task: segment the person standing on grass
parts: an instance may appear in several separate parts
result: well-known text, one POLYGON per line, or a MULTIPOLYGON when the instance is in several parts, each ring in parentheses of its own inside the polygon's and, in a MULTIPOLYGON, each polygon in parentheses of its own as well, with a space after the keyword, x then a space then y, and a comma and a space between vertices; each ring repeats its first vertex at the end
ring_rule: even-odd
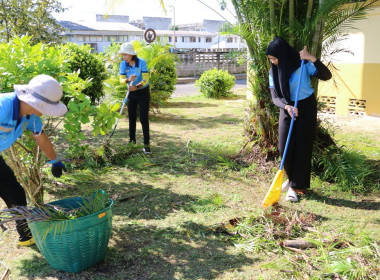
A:
POLYGON ((136 131, 137 111, 137 107, 139 107, 139 114, 143 132, 144 142, 143 152, 146 154, 151 154, 150 145, 149 118, 150 97, 149 76, 147 65, 144 59, 138 58, 133 46, 131 43, 123 43, 120 48, 119 52, 122 56, 123 60, 120 64, 120 83, 130 83, 128 90, 130 91, 127 100, 127 104, 129 120, 129 143, 136 143, 136 131))
POLYGON ((283 191, 288 191, 286 200, 295 202, 298 201, 297 194, 304 194, 310 186, 312 149, 316 126, 317 118, 317 103, 313 87, 312 89, 310 77, 316 77, 322 80, 328 80, 333 76, 328 68, 319 60, 307 51, 306 46, 299 52, 292 47, 281 37, 278 37, 267 46, 266 54, 270 61, 269 83, 272 100, 275 105, 280 108, 279 125, 279 150, 281 155, 283 155, 287 137, 293 113, 295 113, 296 118, 294 124, 284 166, 288 179, 282 186, 283 191), (298 82, 300 77, 300 70, 301 60, 306 60, 304 66, 302 75, 297 108, 293 107, 296 95, 298 82))
MULTIPOLYGON (((15 92, 0 94, 0 152, 10 147, 22 134, 26 130, 30 130, 33 134, 38 145, 50 161, 48 163, 52 164, 52 174, 56 177, 62 176, 62 170, 66 171, 66 167, 59 159, 49 138, 43 133, 42 124, 40 117, 43 114, 49 116, 63 116, 67 111, 66 106, 60 102, 63 92, 60 84, 53 78, 47 75, 38 75, 31 80, 28 85, 14 85, 15 92)), ((26 206, 27 204, 25 191, 16 178, 13 172, 0 155, 0 196, 9 208, 16 206, 26 206)), ((19 236, 18 244, 22 246, 28 246, 36 244, 25 219, 16 221, 16 226, 19 236)))

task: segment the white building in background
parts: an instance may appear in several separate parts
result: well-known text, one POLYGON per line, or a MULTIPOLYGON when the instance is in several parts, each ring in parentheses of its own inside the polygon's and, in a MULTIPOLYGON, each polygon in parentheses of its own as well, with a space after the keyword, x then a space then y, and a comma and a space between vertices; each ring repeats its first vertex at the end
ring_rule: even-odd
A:
POLYGON ((156 32, 157 37, 163 42, 168 44, 174 46, 174 33, 176 38, 175 48, 184 51, 188 50, 207 51, 221 51, 236 50, 246 48, 240 37, 235 35, 220 35, 217 31, 218 27, 224 23, 224 21, 204 20, 203 24, 183 25, 178 26, 179 29, 188 29, 186 30, 169 30, 171 25, 171 18, 143 17, 143 21, 135 21, 132 26, 129 22, 129 16, 110 15, 106 17, 103 15, 96 15, 96 21, 60 21, 58 22, 68 30, 62 34, 66 41, 72 42, 78 44, 89 44, 95 51, 102 52, 113 42, 121 43, 124 42, 130 42, 134 40, 143 41, 145 29, 149 28, 153 28, 156 32))
MULTIPOLYGON (((240 36, 232 35, 221 35, 217 33, 213 33, 205 31, 189 31, 177 30, 175 32, 176 40, 175 44, 175 48, 184 51, 184 50, 209 51, 219 51, 240 50, 246 48, 246 44, 242 41, 240 36)), ((156 32, 157 36, 161 41, 169 44, 170 45, 174 45, 174 31, 170 30, 157 30, 156 32)))
POLYGON ((175 32, 172 30, 156 30, 157 37, 163 42, 168 44, 174 46, 174 33, 176 38, 175 43, 175 48, 183 50, 188 49, 195 50, 195 49, 199 50, 203 50, 210 49, 211 45, 213 45, 216 41, 217 36, 213 33, 208 32, 204 31, 188 31, 176 30, 175 32))
POLYGON ((199 23, 184 24, 176 25, 176 26, 179 30, 194 31, 207 31, 213 33, 217 33, 220 26, 221 26, 226 23, 226 21, 212 20, 203 20, 203 22, 199 23))
POLYGON ((67 29, 67 30, 63 35, 66 41, 75 43, 79 45, 85 44, 89 44, 95 51, 102 52, 114 42, 130 42, 134 40, 142 41, 144 36, 144 30, 124 22, 105 22, 101 21, 91 22, 84 22, 60 21, 59 23, 67 29))

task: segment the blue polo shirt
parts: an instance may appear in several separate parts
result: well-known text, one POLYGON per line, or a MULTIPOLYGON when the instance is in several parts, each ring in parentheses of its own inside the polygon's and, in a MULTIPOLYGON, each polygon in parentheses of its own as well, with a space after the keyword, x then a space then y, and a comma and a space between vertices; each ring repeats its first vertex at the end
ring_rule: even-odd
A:
POLYGON ((21 118, 19 118, 20 108, 20 101, 17 97, 15 93, 7 93, 3 94, 0 94, 0 152, 10 147, 22 134, 26 130, 31 130, 34 134, 38 134, 42 132, 42 124, 41 119, 37 116, 33 114, 24 116, 21 118))
MULTIPOLYGON (((148 70, 147 65, 145 60, 140 58, 137 58, 136 62, 135 60, 135 65, 131 66, 124 59, 120 64, 120 75, 125 75, 128 79, 131 75, 136 74, 137 78, 136 79, 131 85, 135 86, 140 83, 143 79, 143 73, 148 73, 148 70)), ((149 84, 149 80, 148 82, 144 87, 148 86, 149 84)))
MULTIPOLYGON (((302 75, 301 80, 300 90, 298 100, 302 100, 307 98, 308 97, 312 94, 313 94, 314 90, 311 86, 311 82, 310 78, 311 76, 315 76, 317 72, 316 68, 313 63, 309 61, 308 63, 304 64, 304 67, 302 75)), ((289 80, 289 81, 291 100, 294 101, 296 96, 298 83, 299 82, 300 70, 302 68, 298 68, 291 76, 289 80)), ((269 84, 270 88, 274 88, 273 76, 269 75, 269 84)))

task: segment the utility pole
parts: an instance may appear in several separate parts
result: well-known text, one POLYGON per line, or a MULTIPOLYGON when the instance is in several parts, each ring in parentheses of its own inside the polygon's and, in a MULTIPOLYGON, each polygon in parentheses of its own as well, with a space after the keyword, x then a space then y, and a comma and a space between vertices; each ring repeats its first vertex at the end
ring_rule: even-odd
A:
POLYGON ((173 40, 173 47, 175 50, 176 46, 176 32, 175 17, 175 2, 177 1, 174 1, 173 8, 173 35, 174 33, 173 40))

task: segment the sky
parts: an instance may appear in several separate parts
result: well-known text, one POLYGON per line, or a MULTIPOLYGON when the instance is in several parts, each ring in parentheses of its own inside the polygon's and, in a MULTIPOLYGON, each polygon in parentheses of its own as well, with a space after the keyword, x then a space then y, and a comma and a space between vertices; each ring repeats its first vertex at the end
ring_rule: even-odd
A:
POLYGON ((172 25, 175 17, 175 24, 182 24, 203 22, 204 19, 215 20, 227 20, 235 24, 234 10, 230 0, 227 0, 227 9, 222 11, 219 4, 220 0, 191 0, 163 0, 167 13, 163 11, 159 0, 113 0, 114 3, 118 3, 113 9, 111 6, 111 0, 59 0, 65 8, 69 9, 64 13, 53 15, 59 20, 95 20, 95 14, 128 15, 131 21, 144 18, 142 16, 163 17, 172 18, 172 25), (201 2, 205 3, 221 14, 221 16, 216 13, 201 2))

